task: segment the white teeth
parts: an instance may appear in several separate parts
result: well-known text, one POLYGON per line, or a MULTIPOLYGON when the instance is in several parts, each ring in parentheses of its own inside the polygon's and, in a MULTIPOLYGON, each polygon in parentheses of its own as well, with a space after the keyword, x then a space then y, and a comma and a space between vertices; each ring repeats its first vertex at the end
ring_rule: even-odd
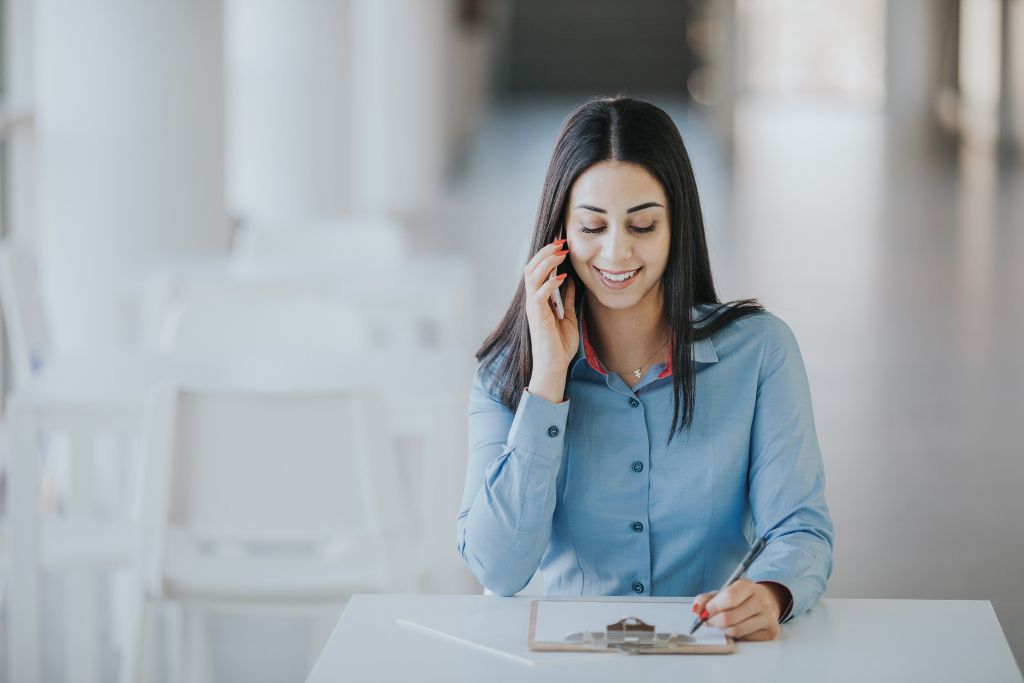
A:
POLYGON ((622 282, 631 278, 639 269, 619 274, 611 274, 605 271, 599 269, 599 271, 604 278, 614 282, 622 282))

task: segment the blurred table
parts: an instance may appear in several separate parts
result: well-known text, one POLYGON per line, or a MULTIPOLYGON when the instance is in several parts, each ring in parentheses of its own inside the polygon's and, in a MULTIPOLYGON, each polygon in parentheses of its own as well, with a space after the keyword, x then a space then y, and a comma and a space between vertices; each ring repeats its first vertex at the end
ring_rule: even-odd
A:
MULTIPOLYGON (((169 356, 134 352, 55 359, 35 381, 11 395, 8 406, 12 448, 8 470, 8 551, 10 572, 8 586, 8 681, 41 681, 41 610, 40 575, 45 548, 40 504, 39 433, 49 425, 71 426, 84 444, 92 433, 105 430, 127 435, 139 435, 146 395, 158 382, 171 381, 183 386, 250 391, 310 391, 358 386, 374 388, 383 400, 395 434, 425 436, 430 444, 412 455, 435 462, 421 463, 414 476, 422 476, 424 498, 419 501, 421 519, 424 510, 445 505, 448 497, 456 504, 462 481, 446 482, 453 472, 452 463, 435 461, 463 457, 463 450, 455 446, 466 432, 457 417, 464 417, 473 360, 470 354, 427 351, 413 355, 373 352, 354 357, 239 353, 227 358, 169 356)), ((70 653, 67 670, 78 681, 95 681, 97 674, 94 583, 85 580, 76 585, 72 599, 80 614, 72 616, 67 632, 77 650, 70 653)), ((115 564, 129 562, 135 545, 131 523, 113 526, 113 533, 78 539, 78 546, 115 564)), ((88 471, 72 453, 72 480, 91 478, 88 471)), ((424 534, 425 544, 438 541, 432 534, 424 534)))
POLYGON ((306 682, 311 683, 419 680, 561 683, 568 681, 750 681, 810 682, 915 681, 976 681, 1021 683, 1021 675, 989 601, 883 600, 822 599, 812 611, 783 626, 780 638, 766 642, 738 642, 735 653, 727 655, 669 655, 633 656, 614 653, 533 653, 526 650, 531 597, 391 595, 354 595, 306 682), (512 656, 502 656, 396 623, 396 619, 425 621, 445 615, 443 621, 485 646, 503 649, 512 656))

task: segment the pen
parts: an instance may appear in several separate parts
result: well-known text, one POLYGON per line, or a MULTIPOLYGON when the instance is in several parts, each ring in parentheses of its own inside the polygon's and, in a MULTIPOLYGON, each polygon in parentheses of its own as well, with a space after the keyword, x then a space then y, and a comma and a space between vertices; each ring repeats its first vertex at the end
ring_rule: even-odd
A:
MULTIPOLYGON (((724 583, 718 592, 722 592, 730 585, 742 577, 752 563, 762 551, 767 543, 763 537, 757 540, 737 567, 730 576, 724 583)), ((699 617, 694 621, 688 635, 693 635, 696 631, 706 620, 699 617)))

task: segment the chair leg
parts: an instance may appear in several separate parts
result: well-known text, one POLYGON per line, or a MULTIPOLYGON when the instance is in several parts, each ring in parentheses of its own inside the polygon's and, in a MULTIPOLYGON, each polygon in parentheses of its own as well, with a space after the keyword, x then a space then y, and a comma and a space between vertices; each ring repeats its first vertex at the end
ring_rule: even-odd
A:
POLYGON ((90 568, 74 568, 69 571, 65 581, 65 649, 68 680, 73 680, 92 683, 98 680, 99 673, 98 668, 97 582, 96 573, 90 568))
POLYGON ((150 650, 152 639, 151 629, 153 624, 154 608, 153 604, 143 596, 140 596, 132 614, 132 623, 127 624, 122 663, 119 679, 121 683, 141 683, 151 680, 151 654, 150 650))
POLYGON ((164 680, 170 683, 179 683, 185 680, 182 671, 185 658, 183 633, 184 629, 183 606, 176 602, 168 600, 159 602, 162 631, 163 650, 162 655, 164 680))
POLYGON ((186 611, 188 624, 188 659, 187 664, 189 673, 188 678, 189 683, 208 683, 212 678, 212 664, 210 640, 211 633, 208 610, 202 604, 188 604, 186 611))
POLYGON ((122 568, 112 573, 110 585, 111 633, 112 643, 119 656, 118 681, 125 680, 124 670, 129 664, 138 671, 139 649, 142 645, 141 635, 148 626, 144 623, 146 606, 145 596, 134 568, 126 569, 122 568))

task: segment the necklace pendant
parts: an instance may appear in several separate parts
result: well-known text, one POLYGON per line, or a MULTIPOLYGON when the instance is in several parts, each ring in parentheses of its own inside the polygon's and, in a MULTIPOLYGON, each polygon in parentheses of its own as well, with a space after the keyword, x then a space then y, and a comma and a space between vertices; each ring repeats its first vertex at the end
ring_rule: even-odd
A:
POLYGON ((639 368, 635 370, 634 369, 633 374, 636 379, 641 379, 642 375, 642 369, 639 368))

